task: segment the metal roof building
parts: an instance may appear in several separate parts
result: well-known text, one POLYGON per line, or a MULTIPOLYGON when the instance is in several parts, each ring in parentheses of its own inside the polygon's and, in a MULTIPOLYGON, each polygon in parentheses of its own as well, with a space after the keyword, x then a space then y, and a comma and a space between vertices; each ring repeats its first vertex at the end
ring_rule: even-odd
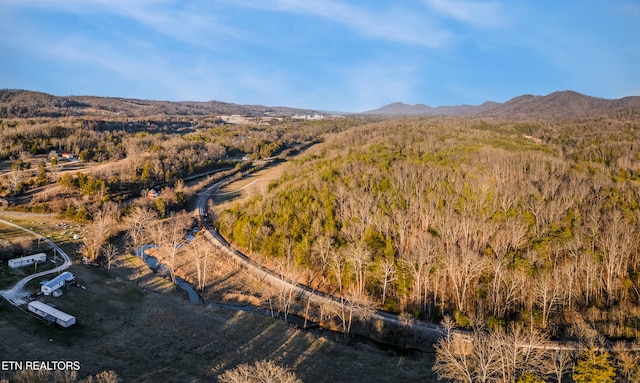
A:
POLYGON ((33 301, 28 304, 28 309, 35 314, 46 321, 52 323, 56 323, 62 327, 66 328, 76 323, 76 318, 69 314, 65 313, 42 302, 38 301, 33 301))
POLYGON ((11 259, 8 262, 8 266, 13 269, 29 266, 35 263, 45 262, 47 257, 45 253, 39 253, 23 257, 11 259))
POLYGON ((41 292, 46 295, 50 295, 51 293, 65 285, 66 283, 71 281, 75 279, 74 275, 71 272, 65 271, 50 281, 42 282, 41 288, 41 292))

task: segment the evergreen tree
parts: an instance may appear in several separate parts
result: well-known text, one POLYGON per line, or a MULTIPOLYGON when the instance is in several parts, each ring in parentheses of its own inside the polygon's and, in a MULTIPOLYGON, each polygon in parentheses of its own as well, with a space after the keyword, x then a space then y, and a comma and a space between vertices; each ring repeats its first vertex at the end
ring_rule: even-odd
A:
POLYGON ((609 355, 607 352, 601 353, 597 352, 593 347, 586 349, 576 366, 572 378, 577 383, 614 383, 616 374, 614 367, 610 364, 609 355))
POLYGON ((518 383, 544 383, 545 381, 534 374, 529 372, 526 372, 522 374, 518 380, 518 383))

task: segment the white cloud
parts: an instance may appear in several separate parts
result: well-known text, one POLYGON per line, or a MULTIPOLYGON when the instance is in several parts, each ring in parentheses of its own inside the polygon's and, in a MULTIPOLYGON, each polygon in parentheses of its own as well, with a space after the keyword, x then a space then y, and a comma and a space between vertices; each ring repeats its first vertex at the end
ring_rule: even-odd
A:
POLYGON ((443 15, 471 25, 475 27, 486 28, 493 28, 503 25, 506 21, 500 4, 494 1, 478 1, 456 0, 425 0, 425 2, 430 8, 443 15))

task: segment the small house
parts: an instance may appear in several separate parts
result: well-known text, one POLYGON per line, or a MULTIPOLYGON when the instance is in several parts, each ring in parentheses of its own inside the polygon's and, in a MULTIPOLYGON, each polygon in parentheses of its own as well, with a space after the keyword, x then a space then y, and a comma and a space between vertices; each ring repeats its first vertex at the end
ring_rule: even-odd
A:
POLYGON ((63 152, 62 154, 62 158, 69 159, 76 159, 78 158, 77 155, 74 154, 70 152, 63 152))

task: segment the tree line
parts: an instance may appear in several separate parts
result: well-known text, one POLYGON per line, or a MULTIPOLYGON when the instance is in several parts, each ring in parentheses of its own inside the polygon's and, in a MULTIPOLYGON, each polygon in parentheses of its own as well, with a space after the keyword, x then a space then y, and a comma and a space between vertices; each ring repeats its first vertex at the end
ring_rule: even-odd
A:
POLYGON ((223 213, 217 223, 221 231, 246 250, 285 262, 291 268, 310 269, 308 282, 331 292, 353 291, 366 295, 380 307, 395 312, 407 312, 419 318, 437 320, 451 314, 462 327, 481 321, 493 326, 503 326, 511 322, 529 323, 563 337, 576 337, 576 316, 583 318, 583 324, 611 337, 634 338, 638 337, 640 286, 638 278, 638 205, 640 189, 634 177, 638 170, 637 126, 619 123, 604 128, 595 121, 578 126, 544 124, 524 126, 509 122, 490 123, 465 120, 406 120, 373 124, 349 130, 329 140, 317 152, 293 163, 289 175, 271 184, 269 193, 223 213))
MULTIPOLYGON (((164 117, 153 119, 113 118, 105 120, 78 117, 14 119, 0 120, 0 159, 12 169, 0 176, 0 196, 5 196, 17 209, 47 212, 58 212, 73 219, 75 211, 80 211, 84 205, 95 205, 109 200, 120 201, 138 197, 142 192, 154 187, 164 187, 197 173, 235 166, 241 157, 260 158, 269 157, 294 145, 315 139, 326 132, 344 129, 354 122, 334 121, 311 122, 274 120, 270 125, 227 125, 214 118, 199 116, 164 117), (60 153, 67 152, 78 157, 86 170, 70 171, 60 164, 67 164, 67 160, 48 156, 53 151, 60 153), (47 193, 32 197, 36 189, 56 182, 64 188, 64 198, 58 193, 47 193), (113 164, 99 167, 95 170, 90 169, 96 164, 113 164)), ((86 219, 87 215, 83 213, 79 218, 86 219)))

